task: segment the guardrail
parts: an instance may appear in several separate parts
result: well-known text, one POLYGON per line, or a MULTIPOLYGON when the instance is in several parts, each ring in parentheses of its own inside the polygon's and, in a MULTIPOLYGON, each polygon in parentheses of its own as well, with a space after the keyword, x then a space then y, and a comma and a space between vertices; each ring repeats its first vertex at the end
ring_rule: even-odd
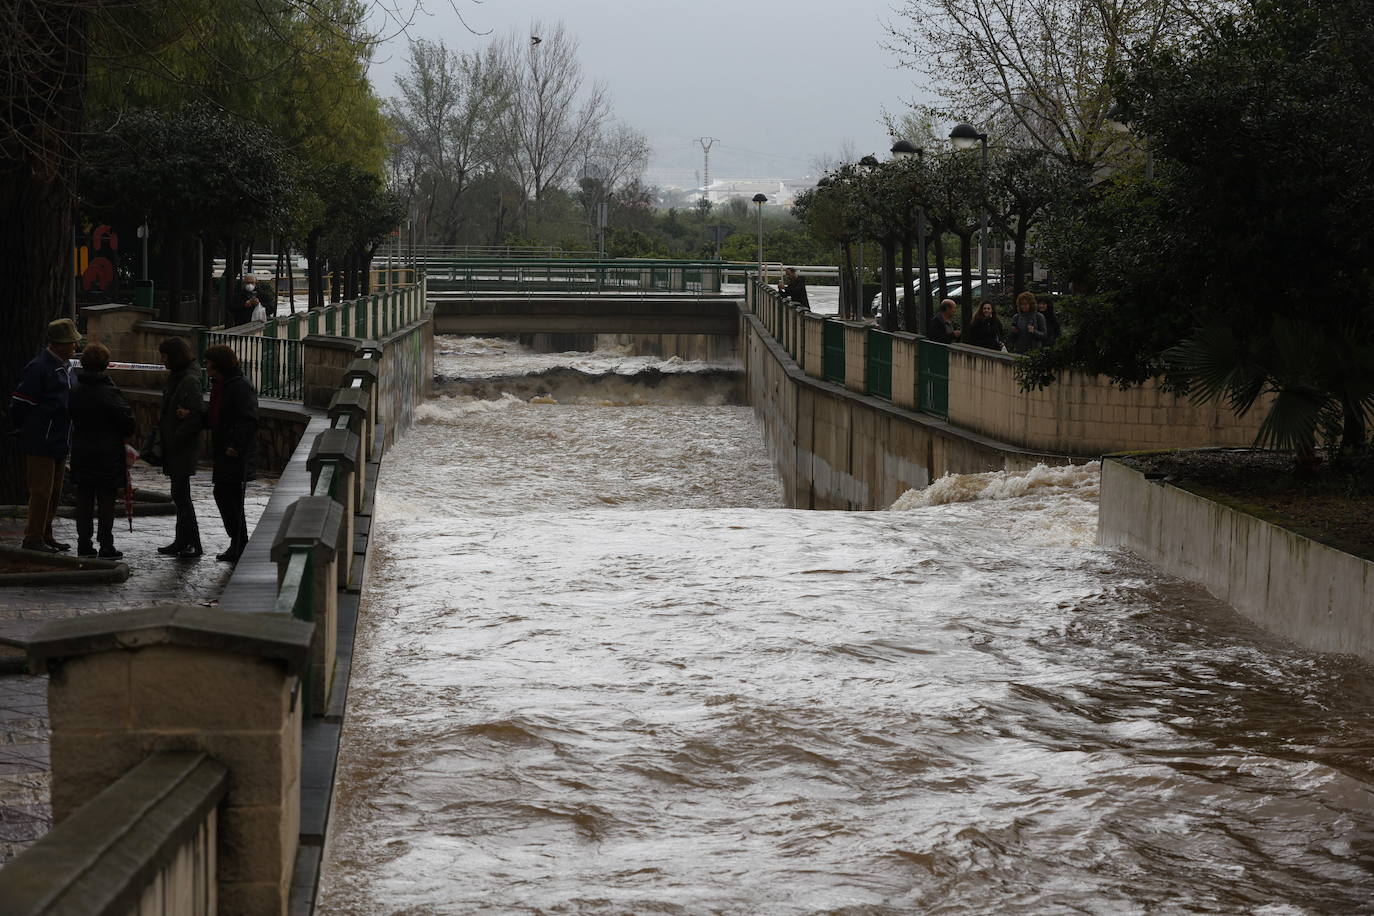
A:
POLYGON ((716 294, 720 292, 724 272, 733 265, 717 261, 562 259, 431 259, 427 260, 427 280, 432 290, 463 293, 494 292, 550 293, 595 295, 609 292, 633 295, 658 295, 666 293, 716 294))
MULTIPOLYGON (((202 330, 199 335, 198 351, 202 361, 206 351, 210 346, 223 345, 230 347, 237 356, 245 377, 261 397, 298 401, 304 397, 304 347, 300 340, 280 339, 271 337, 202 330)), ((209 374, 202 369, 202 391, 208 391, 210 386, 209 374)))

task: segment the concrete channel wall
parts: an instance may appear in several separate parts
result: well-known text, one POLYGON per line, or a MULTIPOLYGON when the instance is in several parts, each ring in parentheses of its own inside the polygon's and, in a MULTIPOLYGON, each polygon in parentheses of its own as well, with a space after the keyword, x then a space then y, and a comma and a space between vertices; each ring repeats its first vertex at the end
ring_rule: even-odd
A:
POLYGON ((750 401, 761 426, 769 453, 783 482, 787 505, 794 508, 865 510, 884 509, 906 490, 924 487, 944 473, 972 473, 999 470, 1027 470, 1040 463, 1063 464, 1073 461, 1069 456, 1017 448, 962 430, 942 421, 807 375, 752 313, 743 312, 740 333, 750 401))
POLYGON ((1374 563, 1303 537, 1264 520, 1153 478, 1110 458, 1103 463, 1098 534, 1100 545, 1127 547, 1160 570, 1197 583, 1256 623, 1311 650, 1354 654, 1374 662, 1374 563))

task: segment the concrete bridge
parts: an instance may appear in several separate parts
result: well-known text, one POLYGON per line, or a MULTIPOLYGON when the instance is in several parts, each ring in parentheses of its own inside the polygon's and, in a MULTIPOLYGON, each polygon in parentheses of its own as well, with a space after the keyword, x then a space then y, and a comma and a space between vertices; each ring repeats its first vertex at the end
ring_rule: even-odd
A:
POLYGON ((737 300, 713 296, 672 296, 652 297, 606 293, 594 296, 574 295, 504 296, 458 293, 436 293, 431 296, 434 312, 434 332, 441 334, 473 335, 584 334, 695 334, 735 337, 739 330, 739 311, 737 300))

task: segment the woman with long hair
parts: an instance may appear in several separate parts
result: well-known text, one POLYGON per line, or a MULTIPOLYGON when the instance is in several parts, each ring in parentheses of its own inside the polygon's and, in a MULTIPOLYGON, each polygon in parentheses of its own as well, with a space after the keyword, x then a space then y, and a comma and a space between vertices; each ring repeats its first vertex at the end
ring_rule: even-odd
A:
POLYGON ((1002 328, 999 320, 996 316, 992 302, 985 299, 980 303, 965 339, 965 343, 999 351, 1004 349, 1002 328))

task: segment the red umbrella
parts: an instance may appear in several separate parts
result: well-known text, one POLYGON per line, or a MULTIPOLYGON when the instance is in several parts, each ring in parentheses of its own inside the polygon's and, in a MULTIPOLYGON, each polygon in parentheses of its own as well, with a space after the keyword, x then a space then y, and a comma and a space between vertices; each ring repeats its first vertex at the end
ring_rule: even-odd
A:
POLYGON ((125 443, 126 473, 125 502, 129 528, 129 532, 133 532, 134 502, 134 492, 131 469, 133 465, 139 458, 139 452, 130 445, 125 443))

